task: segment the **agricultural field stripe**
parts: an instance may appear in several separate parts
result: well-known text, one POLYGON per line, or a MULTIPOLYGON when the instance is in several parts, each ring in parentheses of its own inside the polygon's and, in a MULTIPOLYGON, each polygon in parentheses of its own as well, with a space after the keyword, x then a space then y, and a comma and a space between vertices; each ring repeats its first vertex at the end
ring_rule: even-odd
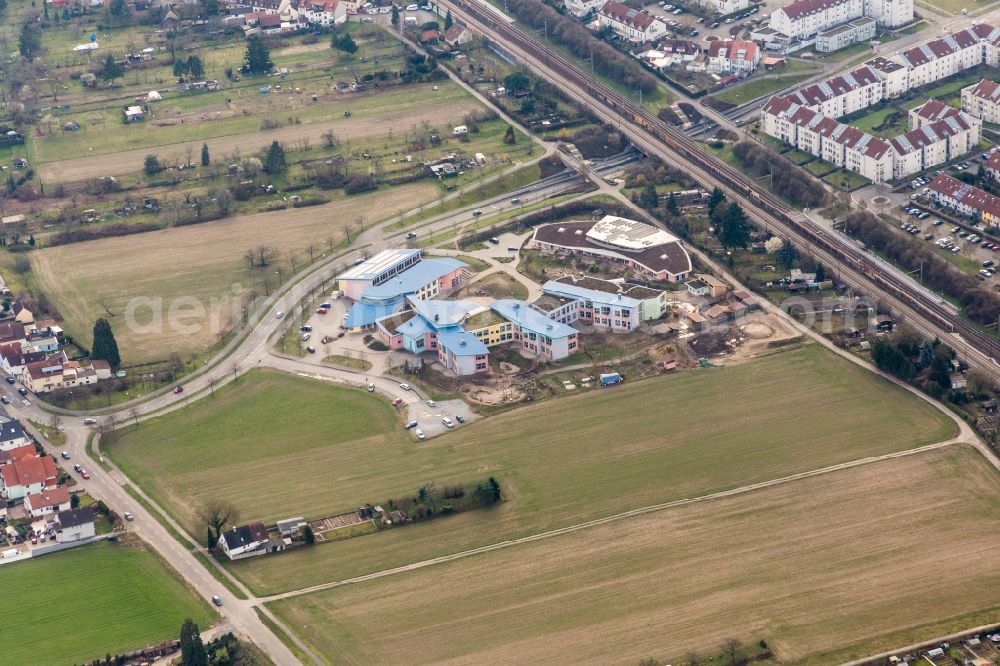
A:
POLYGON ((887 460, 909 456, 943 448, 957 443, 968 444, 960 440, 954 439, 916 448, 872 457, 868 457, 744 486, 700 496, 680 499, 639 508, 557 529, 459 552, 343 580, 326 583, 268 596, 258 597, 259 601, 266 603, 373 580, 384 577, 413 571, 431 566, 532 542, 539 541, 633 517, 712 500, 726 498, 792 482, 887 460))

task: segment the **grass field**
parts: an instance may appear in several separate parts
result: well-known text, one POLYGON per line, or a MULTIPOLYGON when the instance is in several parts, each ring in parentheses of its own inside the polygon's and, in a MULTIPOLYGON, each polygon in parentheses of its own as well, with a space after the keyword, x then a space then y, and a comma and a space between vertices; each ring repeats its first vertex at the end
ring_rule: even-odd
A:
POLYGON ((41 287, 64 318, 64 329, 87 346, 94 320, 106 315, 102 302, 117 316, 111 318, 125 364, 164 359, 169 353, 196 354, 211 348, 231 320, 235 284, 244 304, 251 289, 263 298, 265 277, 273 289, 276 266, 287 279, 290 269, 286 252, 294 251, 300 268, 307 262, 305 248, 312 243, 322 253, 328 251, 327 239, 334 238, 334 248, 343 240, 344 225, 363 215, 370 223, 392 209, 434 199, 438 192, 434 184, 419 183, 366 194, 339 198, 325 205, 244 216, 134 235, 47 248, 31 253, 34 273, 41 287), (220 302, 216 326, 207 317, 185 319, 184 324, 199 324, 198 330, 190 334, 167 325, 169 305, 189 296, 210 313, 212 298, 220 302), (139 311, 136 320, 144 328, 130 328, 125 321, 126 304, 136 296, 162 300, 163 328, 144 331, 151 322, 148 306, 139 311), (243 255, 247 249, 266 244, 282 251, 282 258, 269 269, 248 269, 243 255))
POLYGON ((880 379, 817 348, 803 348, 727 369, 687 372, 564 399, 460 427, 455 432, 418 445, 398 425, 387 403, 366 393, 263 372, 217 392, 215 398, 117 432, 104 451, 196 535, 201 533, 194 511, 210 496, 228 497, 242 507, 244 519, 273 520, 291 515, 325 516, 414 491, 420 484, 458 482, 493 474, 501 480, 508 501, 494 510, 466 513, 427 524, 237 564, 233 570, 257 591, 268 593, 381 569, 669 500, 748 484, 865 456, 899 450, 952 436, 954 425, 936 411, 880 379))
POLYGON ((963 447, 923 453, 802 480, 743 495, 650 514, 399 575, 276 602, 270 607, 332 663, 513 663, 635 664, 650 655, 669 663, 691 651, 712 652, 729 636, 751 643, 764 638, 783 663, 832 664, 1000 618, 996 589, 1000 581, 1000 476, 976 451, 963 447))
POLYGON ((112 544, 104 542, 3 566, 4 599, 16 617, 17 630, 4 641, 2 662, 24 666, 80 663, 152 644, 177 636, 185 618, 192 617, 204 630, 217 619, 208 605, 194 596, 155 555, 123 542, 112 544))
POLYGON ((818 72, 820 67, 799 61, 792 61, 790 65, 778 72, 769 73, 725 90, 714 96, 716 100, 738 106, 805 80, 818 72))

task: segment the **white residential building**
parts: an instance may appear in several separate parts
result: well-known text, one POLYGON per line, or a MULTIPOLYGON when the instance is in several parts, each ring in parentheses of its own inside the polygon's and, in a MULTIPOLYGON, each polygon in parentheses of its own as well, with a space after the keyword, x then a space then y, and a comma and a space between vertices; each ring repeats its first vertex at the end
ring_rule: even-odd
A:
POLYGON ((984 122, 993 123, 1000 123, 1000 85, 996 82, 985 79, 974 85, 964 88, 961 92, 962 109, 968 114, 984 122))
POLYGON ((837 118, 865 108, 880 101, 884 95, 884 83, 878 72, 870 66, 866 65, 849 72, 808 86, 786 96, 790 100, 828 117, 837 118))
POLYGON ((347 17, 347 8, 345 3, 342 3, 338 0, 305 0, 307 1, 299 5, 302 14, 308 23, 312 25, 325 26, 332 26, 341 24, 345 22, 347 17))
POLYGON ((772 30, 787 36, 793 40, 807 40, 822 32, 856 19, 866 16, 873 18, 878 24, 888 27, 897 27, 913 21, 913 0, 797 0, 790 4, 776 10, 771 15, 769 26, 772 30))
POLYGON ((749 8, 750 4, 749 0, 699 0, 700 5, 710 7, 723 16, 731 14, 745 10, 749 8))
POLYGON ((666 35, 667 28, 665 23, 645 12, 633 9, 616 0, 608 0, 598 12, 598 23, 601 27, 608 26, 617 34, 627 40, 636 43, 652 42, 666 35))
POLYGON ((56 542, 61 543, 71 543, 92 538, 96 534, 93 508, 88 506, 75 509, 60 511, 56 518, 56 542))
POLYGON ((711 42, 708 52, 708 71, 713 73, 730 74, 742 77, 748 76, 755 70, 761 59, 761 51, 757 44, 751 41, 737 40, 719 40, 711 42))
POLYGON ((608 0, 565 0, 564 5, 567 12, 578 18, 584 18, 592 13, 600 10, 608 0))
POLYGON ((819 33, 816 38, 816 50, 820 52, 833 52, 847 47, 853 44, 875 38, 877 31, 877 24, 874 18, 867 17, 861 17, 840 26, 819 33))

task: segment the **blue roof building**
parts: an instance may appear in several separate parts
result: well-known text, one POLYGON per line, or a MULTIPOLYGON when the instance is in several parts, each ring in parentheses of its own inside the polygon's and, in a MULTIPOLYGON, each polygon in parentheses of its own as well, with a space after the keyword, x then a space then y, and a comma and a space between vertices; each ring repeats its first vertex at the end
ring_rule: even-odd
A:
POLYGON ((438 359, 448 369, 460 376, 488 372, 489 368, 488 360, 489 348, 475 336, 470 333, 459 330, 439 333, 437 337, 438 343, 438 359))
POLYGON ((500 315, 514 324, 514 341, 521 345, 522 349, 538 356, 552 360, 559 360, 577 351, 579 347, 578 331, 570 326, 554 320, 534 309, 527 302, 513 299, 502 299, 492 303, 491 308, 500 315))

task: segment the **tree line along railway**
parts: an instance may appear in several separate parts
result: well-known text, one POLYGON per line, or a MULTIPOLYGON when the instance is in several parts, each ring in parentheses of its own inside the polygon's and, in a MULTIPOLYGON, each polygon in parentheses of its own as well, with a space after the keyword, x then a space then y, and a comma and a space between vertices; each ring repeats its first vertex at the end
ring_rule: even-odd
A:
POLYGON ((744 205, 750 218, 759 228, 777 233, 817 259, 836 267, 843 281, 860 292, 874 294, 897 311, 910 314, 909 323, 926 335, 946 340, 958 351, 964 351, 968 361, 1000 382, 1000 344, 963 318, 952 304, 882 265, 856 245, 812 224, 783 200, 726 162, 707 153, 680 130, 660 120, 623 95, 589 76, 560 54, 509 22, 491 14, 497 11, 476 0, 442 0, 440 5, 452 11, 454 16, 501 46, 537 75, 547 79, 622 131, 643 152, 654 155, 687 171, 705 187, 719 186, 731 198, 744 205))

